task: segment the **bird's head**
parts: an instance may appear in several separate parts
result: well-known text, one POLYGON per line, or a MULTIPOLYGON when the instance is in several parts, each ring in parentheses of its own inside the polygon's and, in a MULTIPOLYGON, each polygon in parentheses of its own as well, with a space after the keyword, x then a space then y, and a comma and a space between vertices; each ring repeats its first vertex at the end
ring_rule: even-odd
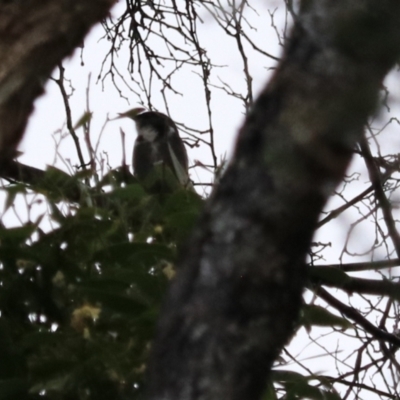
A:
POLYGON ((154 111, 149 111, 144 108, 135 108, 122 113, 120 113, 117 119, 127 117, 134 120, 139 138, 146 140, 148 142, 157 142, 166 138, 172 135, 178 135, 177 129, 171 118, 162 113, 154 111))
POLYGON ((129 118, 133 120, 136 120, 136 117, 145 111, 146 111, 146 109, 141 107, 137 108, 134 108, 123 113, 119 113, 117 119, 124 118, 129 118))

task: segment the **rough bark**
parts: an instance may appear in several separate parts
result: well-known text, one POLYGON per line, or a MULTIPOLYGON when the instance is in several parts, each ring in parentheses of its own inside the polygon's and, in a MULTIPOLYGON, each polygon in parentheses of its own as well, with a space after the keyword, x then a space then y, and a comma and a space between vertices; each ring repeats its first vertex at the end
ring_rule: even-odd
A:
POLYGON ((15 156, 15 150, 23 134, 29 116, 33 108, 33 102, 43 91, 43 86, 51 72, 62 59, 69 54, 81 43, 91 27, 105 17, 116 0, 38 0, 12 1, 0 0, 0 151, 0 157, 1 163, 15 156))
POLYGON ((272 364, 291 334, 301 303, 301 296, 305 279, 305 259, 320 212, 331 192, 344 175, 356 143, 361 139, 367 118, 376 109, 383 78, 395 62, 400 53, 400 2, 396 0, 311 0, 303 2, 298 20, 287 42, 285 52, 273 78, 259 96, 240 131, 233 160, 210 200, 180 262, 181 270, 173 283, 160 318, 149 375, 149 398, 153 400, 255 400, 260 398, 272 364))

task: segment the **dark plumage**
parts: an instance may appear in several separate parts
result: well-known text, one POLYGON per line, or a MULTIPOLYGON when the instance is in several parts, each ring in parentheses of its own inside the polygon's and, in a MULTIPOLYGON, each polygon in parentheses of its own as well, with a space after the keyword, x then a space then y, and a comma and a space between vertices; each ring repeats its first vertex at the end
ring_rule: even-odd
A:
POLYGON ((135 121, 138 135, 134 147, 132 164, 135 176, 142 180, 158 165, 168 167, 183 186, 187 187, 191 184, 188 173, 188 159, 186 150, 183 142, 179 135, 176 125, 171 118, 162 113, 150 111, 146 111, 142 108, 136 108, 118 116, 123 117, 129 117, 135 121))

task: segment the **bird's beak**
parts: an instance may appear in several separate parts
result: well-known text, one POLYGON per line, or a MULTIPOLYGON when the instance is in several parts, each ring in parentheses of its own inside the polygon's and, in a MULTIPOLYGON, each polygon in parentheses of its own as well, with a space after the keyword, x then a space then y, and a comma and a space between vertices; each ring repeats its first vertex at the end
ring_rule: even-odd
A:
POLYGON ((147 109, 140 107, 139 108, 135 108, 127 111, 123 113, 119 113, 117 117, 114 119, 118 119, 125 118, 127 117, 132 119, 135 120, 135 117, 147 109))

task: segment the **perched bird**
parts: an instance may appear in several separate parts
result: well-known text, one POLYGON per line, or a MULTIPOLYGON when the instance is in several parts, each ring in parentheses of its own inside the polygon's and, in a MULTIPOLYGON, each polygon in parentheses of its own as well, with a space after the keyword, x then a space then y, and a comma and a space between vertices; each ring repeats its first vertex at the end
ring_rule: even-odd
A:
POLYGON ((187 188, 192 186, 188 172, 188 156, 183 142, 179 135, 177 127, 173 120, 166 115, 159 112, 147 111, 143 108, 135 108, 123 113, 119 114, 119 118, 128 117, 135 121, 138 135, 134 145, 132 165, 134 170, 134 175, 143 180, 158 166, 169 168, 182 186, 187 188))

